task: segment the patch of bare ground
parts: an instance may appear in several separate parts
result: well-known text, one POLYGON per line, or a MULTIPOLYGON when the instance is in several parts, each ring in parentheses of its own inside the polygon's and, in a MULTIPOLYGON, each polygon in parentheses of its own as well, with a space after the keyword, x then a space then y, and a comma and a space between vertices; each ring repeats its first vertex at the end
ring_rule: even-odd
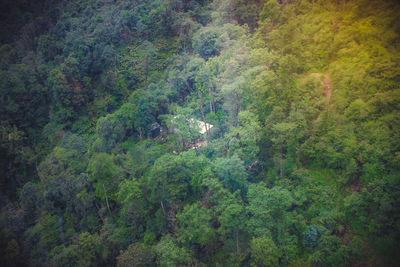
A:
POLYGON ((324 91, 324 95, 329 105, 332 94, 332 85, 331 80, 329 74, 313 73, 311 73, 307 75, 306 78, 311 77, 318 78, 323 77, 324 79, 322 82, 323 87, 324 91))
POLYGON ((361 181, 358 179, 351 184, 349 189, 351 193, 356 192, 360 192, 362 187, 361 181))
POLYGON ((362 252, 363 258, 354 260, 351 265, 351 266, 356 267, 368 267, 385 266, 382 258, 375 252, 375 248, 368 242, 365 241, 359 234, 355 233, 354 229, 346 222, 345 222, 344 226, 344 230, 340 233, 338 235, 346 246, 350 244, 352 237, 352 236, 356 236, 360 237, 365 245, 365 246, 362 252))
POLYGON ((330 99, 332 94, 332 86, 330 76, 326 74, 325 76, 324 74, 325 79, 324 77, 323 83, 325 94, 326 100, 327 98, 328 103, 330 103, 330 99))

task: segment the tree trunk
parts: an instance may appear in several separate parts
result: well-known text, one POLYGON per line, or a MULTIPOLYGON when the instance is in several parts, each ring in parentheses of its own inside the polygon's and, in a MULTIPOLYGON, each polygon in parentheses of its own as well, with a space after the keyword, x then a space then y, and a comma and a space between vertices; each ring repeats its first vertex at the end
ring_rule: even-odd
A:
POLYGON ((166 213, 163 202, 164 201, 160 200, 161 207, 162 207, 163 214, 166 218, 166 213))
POLYGON ((181 139, 182 147, 182 151, 184 151, 186 146, 185 145, 185 139, 182 133, 181 135, 180 133, 179 138, 181 139))
POLYGON ((63 219, 62 214, 60 208, 58 208, 57 211, 59 225, 59 229, 61 242, 63 246, 63 255, 66 262, 66 266, 69 266, 68 258, 66 256, 65 250, 66 248, 64 234, 63 223, 63 219))
POLYGON ((105 198, 108 210, 111 216, 111 209, 110 208, 107 194, 104 184, 103 185, 102 183, 105 194, 105 198))
POLYGON ((215 115, 214 101, 213 101, 214 99, 212 91, 210 87, 209 88, 210 104, 210 112, 213 112, 215 115))
POLYGON ((98 213, 99 216, 103 224, 104 225, 106 221, 105 220, 103 216, 102 217, 102 213, 100 207, 95 203, 97 202, 94 203, 97 209, 98 213))
POLYGON ((133 206, 131 202, 130 205, 131 209, 132 207, 132 214, 135 226, 136 234, 137 235, 138 231, 139 233, 138 226, 137 220, 138 221, 135 210, 132 206, 133 206))
POLYGON ((280 151, 280 178, 284 177, 283 176, 283 149, 281 144, 280 151))
POLYGON ((139 130, 139 138, 141 142, 143 139, 142 129, 140 126, 138 130, 139 130))
POLYGON ((240 231, 236 230, 236 250, 237 248, 236 253, 236 255, 239 255, 240 251, 239 236, 239 232, 240 231))
POLYGON ((201 95, 200 92, 198 94, 200 98, 200 104, 198 105, 201 112, 202 118, 205 126, 207 138, 209 142, 210 140, 210 133, 208 128, 207 125, 204 112, 203 105, 203 100, 201 95))
POLYGON ((65 243, 63 227, 63 220, 62 216, 61 211, 60 209, 57 209, 58 220, 59 224, 59 229, 61 242, 65 248, 65 243))

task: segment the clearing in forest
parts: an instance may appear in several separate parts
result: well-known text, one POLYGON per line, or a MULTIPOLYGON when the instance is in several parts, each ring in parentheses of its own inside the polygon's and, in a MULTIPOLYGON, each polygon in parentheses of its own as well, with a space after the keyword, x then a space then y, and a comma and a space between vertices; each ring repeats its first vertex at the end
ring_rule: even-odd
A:
POLYGON ((324 90, 324 94, 327 100, 328 104, 330 103, 330 99, 332 94, 332 86, 330 76, 327 74, 315 73, 311 73, 306 76, 307 77, 313 77, 320 78, 321 76, 325 78, 324 79, 322 82, 322 83, 324 90))

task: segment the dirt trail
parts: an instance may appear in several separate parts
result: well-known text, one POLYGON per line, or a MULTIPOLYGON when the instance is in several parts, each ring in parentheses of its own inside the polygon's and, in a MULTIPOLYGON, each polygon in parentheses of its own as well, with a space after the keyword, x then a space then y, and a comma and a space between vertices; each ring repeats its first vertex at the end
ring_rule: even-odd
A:
POLYGON ((324 80, 322 82, 324 89, 324 94, 328 102, 328 104, 330 103, 330 99, 332 94, 332 86, 330 76, 327 74, 315 73, 311 73, 306 76, 308 77, 314 77, 318 78, 322 76, 324 77, 324 80))
POLYGON ((323 83, 325 91, 325 96, 328 102, 328 104, 330 103, 330 99, 332 94, 332 86, 330 76, 326 74, 325 76, 324 74, 325 78, 323 81, 323 83))

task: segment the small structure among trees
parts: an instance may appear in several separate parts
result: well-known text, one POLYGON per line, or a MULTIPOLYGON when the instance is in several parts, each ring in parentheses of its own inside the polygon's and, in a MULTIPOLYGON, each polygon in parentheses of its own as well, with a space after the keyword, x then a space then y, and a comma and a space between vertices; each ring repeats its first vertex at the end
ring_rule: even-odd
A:
POLYGON ((212 124, 192 118, 186 118, 180 115, 174 116, 171 122, 170 132, 180 134, 184 148, 189 149, 189 148, 196 149, 201 147, 207 144, 209 140, 210 133, 210 129, 214 127, 212 124))

